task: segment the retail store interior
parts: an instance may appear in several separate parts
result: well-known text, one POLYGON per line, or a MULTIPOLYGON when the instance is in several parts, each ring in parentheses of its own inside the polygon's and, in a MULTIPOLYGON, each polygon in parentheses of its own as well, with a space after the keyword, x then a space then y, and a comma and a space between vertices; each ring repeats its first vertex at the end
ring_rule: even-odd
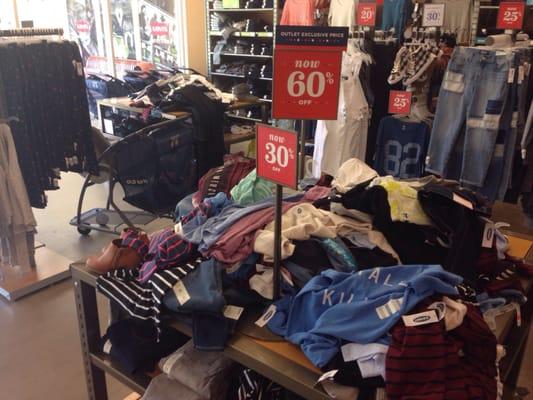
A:
POLYGON ((533 102, 533 0, 0 0, 0 399, 179 400, 411 400, 533 400, 533 102))

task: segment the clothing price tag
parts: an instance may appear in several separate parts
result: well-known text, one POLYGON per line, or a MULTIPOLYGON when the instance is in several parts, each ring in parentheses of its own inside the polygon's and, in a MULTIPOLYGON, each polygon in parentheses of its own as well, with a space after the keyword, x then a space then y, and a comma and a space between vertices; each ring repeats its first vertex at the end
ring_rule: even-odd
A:
POLYGON ((518 30, 522 28, 525 10, 525 2, 501 2, 498 10, 497 25, 497 29, 513 29, 518 30))
POLYGON ((297 189, 297 150, 298 142, 296 132, 285 130, 262 124, 257 124, 256 146, 257 164, 257 175, 278 184, 297 189))
POLYGON ((111 353, 112 345, 110 341, 111 340, 106 340, 106 341, 103 347, 103 352, 109 355, 111 353))
POLYGON ((175 234, 181 237, 183 237, 183 228, 182 223, 181 221, 176 224, 175 223, 174 230, 175 234))
POLYGON ((524 62, 525 72, 525 76, 529 76, 531 68, 531 63, 526 62, 525 64, 524 62))
POLYGON ((492 248, 494 239, 495 228, 494 223, 490 221, 485 224, 484 233, 483 231, 482 246, 484 248, 492 248))
POLYGON ((272 318, 275 314, 276 310, 276 305, 272 304, 261 317, 255 323, 256 325, 260 327, 264 327, 272 318))
POLYGON ((226 318, 235 320, 239 320, 239 319, 241 315, 244 310, 244 308, 236 306, 230 305, 226 305, 223 310, 223 314, 226 318))
POLYGON ((423 18, 422 23, 424 27, 442 27, 444 24, 444 18, 445 4, 424 4, 423 14, 423 18))
POLYGON ((189 299, 190 301, 190 296, 185 286, 181 280, 178 280, 175 285, 174 284, 173 290, 180 305, 184 305, 189 299))
POLYGON ((411 107, 411 99, 412 93, 405 91, 401 91, 391 90, 389 96, 389 101, 388 112, 392 114, 409 114, 411 107))
POLYGON ((508 83, 512 83, 514 82, 515 70, 514 68, 510 68, 509 70, 508 77, 508 83))
POLYGON ((325 373, 321 376, 319 378, 317 381, 317 384, 322 382, 326 380, 333 380, 338 371, 339 370, 332 370, 325 373))
POLYGON ((407 326, 417 326, 424 325, 440 321, 435 310, 430 310, 432 311, 427 311, 415 314, 409 315, 402 315, 402 319, 406 327, 407 326))
POLYGON ((525 77, 525 70, 523 65, 520 65, 518 69, 518 84, 520 84, 524 81, 525 77))
POLYGON ((434 310, 437 312, 437 316, 440 321, 446 314, 446 304, 443 302, 434 302, 427 308, 430 310, 434 310))
POLYGON ((113 121, 110 119, 105 119, 104 117, 103 121, 104 125, 104 133, 112 134, 113 136, 114 132, 113 125, 113 121))
POLYGON ((376 3, 359 3, 357 10, 357 26, 375 26, 376 20, 376 3))
POLYGON ((332 120, 337 119, 342 53, 346 49, 348 36, 348 27, 290 26, 276 26, 276 45, 274 53, 273 104, 272 116, 276 119, 313 119, 332 120))
POLYGON ((473 210, 473 205, 471 202, 464 198, 454 193, 452 199, 455 202, 459 204, 472 210, 473 210))

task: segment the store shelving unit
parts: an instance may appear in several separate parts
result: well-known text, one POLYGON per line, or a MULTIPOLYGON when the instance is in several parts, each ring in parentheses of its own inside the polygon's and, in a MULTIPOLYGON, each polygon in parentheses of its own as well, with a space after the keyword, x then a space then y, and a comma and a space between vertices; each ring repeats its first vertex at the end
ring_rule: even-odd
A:
MULTIPOLYGON (((211 26, 211 18, 214 13, 219 13, 231 18, 236 21, 248 19, 253 19, 261 21, 273 27, 271 32, 233 32, 228 40, 228 43, 233 43, 237 40, 245 40, 257 45, 266 44, 274 48, 275 28, 278 18, 278 1, 274 0, 274 7, 270 8, 214 8, 214 4, 213 0, 205 0, 206 8, 206 31, 208 70, 208 74, 215 85, 224 90, 228 90, 234 85, 240 83, 247 82, 265 89, 266 92, 272 93, 272 78, 268 77, 250 77, 240 74, 235 74, 220 72, 216 72, 216 67, 213 63, 214 49, 218 41, 222 39, 222 32, 210 30, 211 26)), ((222 52, 220 55, 222 63, 227 63, 241 61, 250 64, 257 64, 262 65, 273 62, 273 55, 257 54, 244 54, 228 52, 222 52)), ((259 119, 240 116, 229 112, 226 117, 232 120, 238 120, 255 122, 259 119)), ((271 98, 261 98, 260 100, 269 106, 272 102, 271 98)), ((241 6, 244 6, 245 0, 241 0, 241 6)), ((270 114, 270 107, 266 112, 270 114)))

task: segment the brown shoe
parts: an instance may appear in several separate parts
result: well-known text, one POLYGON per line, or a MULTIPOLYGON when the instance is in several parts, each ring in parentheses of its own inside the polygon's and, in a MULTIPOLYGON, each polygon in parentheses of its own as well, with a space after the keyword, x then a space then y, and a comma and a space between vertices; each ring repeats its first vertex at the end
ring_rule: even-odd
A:
POLYGON ((135 250, 121 247, 122 242, 121 239, 114 239, 109 245, 103 249, 102 254, 98 256, 89 256, 86 262, 87 268, 96 273, 103 274, 118 268, 135 268, 140 266, 142 260, 135 250))

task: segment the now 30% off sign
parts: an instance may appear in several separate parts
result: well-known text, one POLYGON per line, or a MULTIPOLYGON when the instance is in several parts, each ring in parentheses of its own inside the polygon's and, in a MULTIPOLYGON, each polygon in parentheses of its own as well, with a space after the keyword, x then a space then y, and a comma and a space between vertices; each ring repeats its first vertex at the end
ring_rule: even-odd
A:
POLYGON ((257 133, 256 137, 257 149, 257 175, 277 184, 293 188, 297 188, 297 163, 298 137, 296 132, 282 129, 263 124, 256 124, 257 133))

